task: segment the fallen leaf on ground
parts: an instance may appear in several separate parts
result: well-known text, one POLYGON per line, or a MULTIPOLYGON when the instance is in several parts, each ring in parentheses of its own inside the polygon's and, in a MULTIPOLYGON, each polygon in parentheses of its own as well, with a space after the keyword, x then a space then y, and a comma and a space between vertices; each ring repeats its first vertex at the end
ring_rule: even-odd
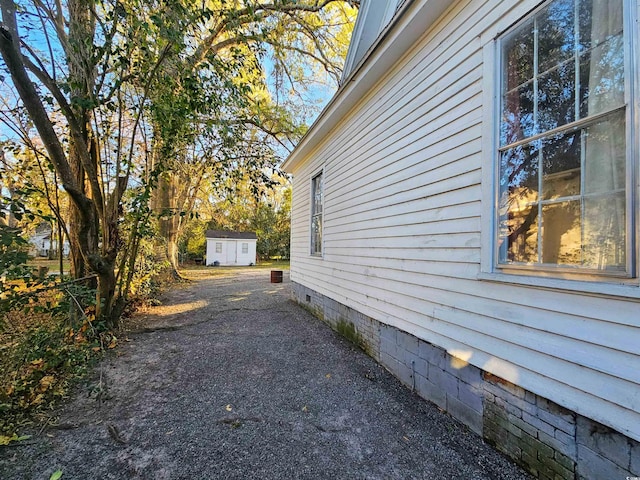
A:
POLYGON ((329 373, 328 373, 324 376, 327 378, 331 378, 331 374, 329 373))
POLYGON ((40 379, 38 391, 38 392, 42 393, 48 389, 55 380, 55 377, 52 375, 46 375, 40 379))
POLYGON ((231 404, 227 404, 229 405, 225 405, 227 406, 225 407, 227 411, 232 411, 232 406, 231 404))
POLYGON ((36 368, 39 368, 43 366, 44 364, 44 360, 41 358, 34 360, 30 363, 36 368))
POLYGON ((11 435, 13 436, 0 435, 0 445, 4 446, 8 445, 12 442, 18 442, 26 440, 32 437, 29 435, 19 436, 16 434, 11 435))

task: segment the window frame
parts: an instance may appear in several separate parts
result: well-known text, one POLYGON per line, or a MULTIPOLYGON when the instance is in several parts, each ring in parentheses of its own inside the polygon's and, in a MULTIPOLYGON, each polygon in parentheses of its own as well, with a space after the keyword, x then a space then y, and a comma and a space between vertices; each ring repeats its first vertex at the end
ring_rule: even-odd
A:
POLYGON ((309 247, 309 252, 312 257, 318 257, 322 258, 324 255, 324 237, 323 233, 324 221, 325 199, 325 169, 323 168, 311 175, 310 184, 310 209, 309 238, 310 242, 309 247), (321 177, 322 190, 321 194, 322 194, 321 206, 322 210, 319 214, 315 211, 315 180, 319 177, 321 177), (314 241, 314 231, 313 229, 314 219, 320 217, 320 224, 321 228, 319 245, 319 250, 314 248, 316 245, 314 241))
POLYGON ((245 254, 245 255, 249 253, 249 246, 248 242, 241 242, 241 254, 245 254))
POLYGON ((502 82, 503 78, 502 42, 519 27, 549 5, 553 0, 538 3, 531 9, 532 3, 522 4, 513 8, 494 25, 481 35, 484 72, 482 83, 483 102, 492 114, 491 121, 483 121, 482 134, 483 141, 482 196, 481 263, 478 279, 584 292, 588 291, 617 296, 640 298, 640 193, 639 124, 637 116, 640 111, 640 59, 635 59, 638 52, 638 32, 634 25, 640 8, 638 0, 623 0, 625 82, 625 110, 627 153, 626 163, 627 173, 626 184, 627 214, 629 218, 626 226, 627 244, 627 271, 624 276, 610 272, 596 272, 572 268, 544 268, 538 265, 516 265, 500 263, 499 243, 500 139, 502 82))
POLYGON ((223 253, 223 246, 222 242, 215 242, 215 253, 223 253))

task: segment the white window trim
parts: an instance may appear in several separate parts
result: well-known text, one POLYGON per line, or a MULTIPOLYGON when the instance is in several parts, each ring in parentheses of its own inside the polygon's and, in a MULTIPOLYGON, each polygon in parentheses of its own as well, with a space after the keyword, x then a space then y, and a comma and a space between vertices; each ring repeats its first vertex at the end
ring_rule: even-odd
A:
POLYGON ((499 177, 497 157, 498 153, 497 136, 500 113, 500 82, 495 80, 501 78, 499 55, 499 38, 513 26, 543 5, 524 2, 512 10, 481 35, 483 58, 482 96, 485 122, 482 127, 482 167, 481 258, 479 280, 492 282, 505 283, 556 290, 605 296, 621 297, 640 300, 640 161, 639 157, 640 147, 640 61, 637 57, 640 53, 638 24, 640 8, 640 0, 623 0, 625 16, 625 42, 628 47, 625 53, 626 76, 631 77, 627 94, 634 100, 628 102, 627 118, 628 138, 633 160, 630 166, 628 187, 635 190, 627 197, 635 201, 632 213, 634 226, 630 241, 635 261, 635 274, 634 278, 609 277, 579 273, 572 274, 543 271, 536 271, 527 274, 506 268, 498 268, 496 243, 496 211, 498 203, 497 181, 499 177))
POLYGON ((324 165, 322 168, 314 172, 310 177, 310 193, 309 197, 310 201, 309 220, 309 228, 308 232, 309 246, 309 253, 312 258, 324 258, 325 250, 325 237, 324 233, 326 205, 325 198, 326 198, 325 193, 326 192, 325 185, 326 180, 325 169, 324 165), (313 220, 314 190, 313 183, 314 179, 321 175, 322 177, 323 193, 322 210, 322 232, 320 244, 321 253, 313 252, 312 250, 313 220))

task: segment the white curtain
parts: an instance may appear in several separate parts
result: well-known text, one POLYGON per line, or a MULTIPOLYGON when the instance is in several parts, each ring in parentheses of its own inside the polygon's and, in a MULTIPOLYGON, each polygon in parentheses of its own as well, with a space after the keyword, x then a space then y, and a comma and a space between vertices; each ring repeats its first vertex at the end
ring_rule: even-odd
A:
MULTIPOLYGON (((623 268, 625 264, 625 216, 626 208, 625 181, 626 147, 625 116, 622 110, 587 128, 584 147, 585 155, 583 222, 583 249, 585 266, 601 269, 614 268, 623 268)), ((623 23, 623 6, 621 0, 592 0, 591 32, 582 32, 581 38, 590 38, 591 49, 590 54, 587 115, 593 115, 624 106, 624 55, 622 29, 623 23)))

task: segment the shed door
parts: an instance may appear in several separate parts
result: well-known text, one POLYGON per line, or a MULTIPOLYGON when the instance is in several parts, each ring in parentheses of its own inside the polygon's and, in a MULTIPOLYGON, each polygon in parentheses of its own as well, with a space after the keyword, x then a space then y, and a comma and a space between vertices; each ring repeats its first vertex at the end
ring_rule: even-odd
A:
POLYGON ((226 256, 226 262, 224 263, 231 264, 236 264, 237 262, 237 242, 235 241, 227 241, 226 256))

